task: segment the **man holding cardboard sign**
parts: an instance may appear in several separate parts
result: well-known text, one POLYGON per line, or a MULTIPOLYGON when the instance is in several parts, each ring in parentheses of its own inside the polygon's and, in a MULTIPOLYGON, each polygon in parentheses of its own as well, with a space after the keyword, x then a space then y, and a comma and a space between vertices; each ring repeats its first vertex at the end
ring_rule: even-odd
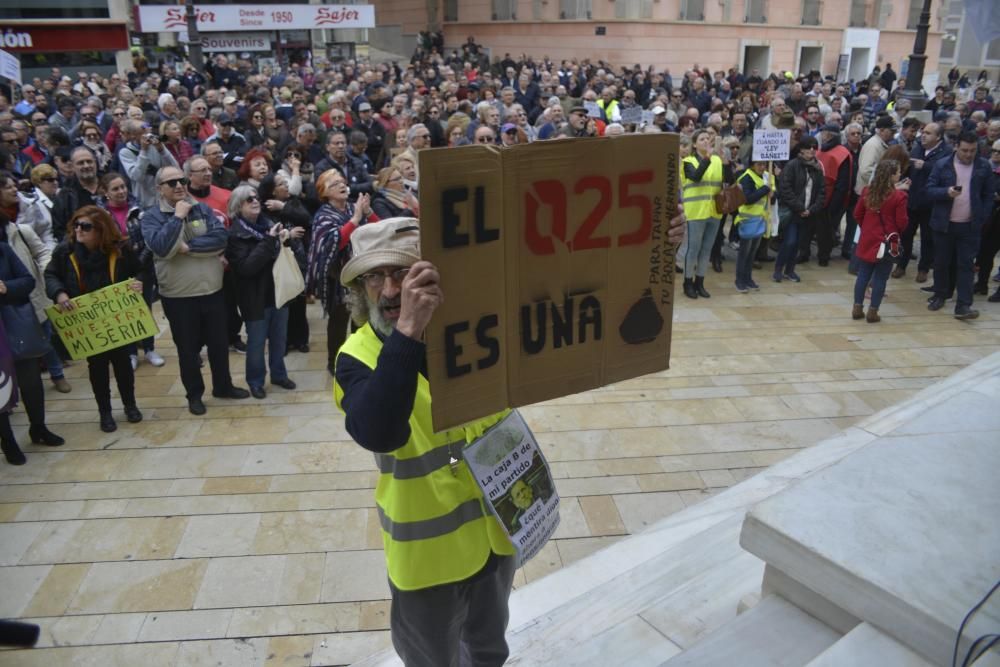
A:
MULTIPOLYGON (((434 666, 456 664, 501 665, 509 653, 504 637, 516 552, 498 519, 486 509, 483 494, 462 456, 464 447, 509 414, 505 381, 490 401, 465 401, 444 383, 431 413, 430 366, 446 368, 445 351, 432 352, 424 337, 437 339, 455 313, 441 314, 447 285, 454 300, 486 314, 467 332, 478 349, 452 359, 454 370, 499 368, 506 337, 496 327, 506 312, 503 296, 469 280, 496 267, 498 258, 469 254, 470 247, 490 248, 506 234, 501 208, 489 207, 487 198, 504 195, 504 176, 518 174, 533 179, 545 172, 522 172, 519 160, 542 159, 579 162, 579 150, 597 157, 610 150, 605 179, 614 175, 621 205, 637 209, 606 222, 624 249, 619 256, 599 242, 600 229, 571 230, 580 259, 578 277, 630 279, 629 289, 599 288, 597 295, 575 294, 579 309, 570 314, 561 300, 556 311, 565 318, 579 316, 571 335, 577 343, 572 351, 587 379, 561 381, 564 393, 586 381, 610 382, 650 371, 654 356, 658 368, 666 365, 669 348, 669 325, 650 328, 654 312, 671 313, 673 248, 683 239, 684 220, 676 205, 676 137, 664 138, 649 153, 635 154, 636 144, 619 138, 509 148, 504 151, 482 145, 451 151, 421 151, 421 171, 436 212, 427 224, 428 245, 454 248, 466 271, 451 262, 448 275, 421 257, 421 232, 415 219, 395 218, 359 228, 351 239, 353 257, 342 270, 341 282, 351 290, 352 316, 360 327, 340 348, 335 367, 335 400, 346 415, 346 429, 358 443, 375 454, 380 473, 376 496, 392 596, 391 627, 393 644, 406 665, 434 666), (439 168, 472 185, 464 189, 449 181, 434 185, 439 168), (606 266, 596 269, 586 240, 597 241, 606 266), (645 160, 651 165, 650 174, 628 175, 645 160), (615 344, 604 345, 600 316, 607 319, 608 338, 615 344), (594 355, 586 342, 598 343, 602 354, 594 355), (439 411, 438 406, 452 402, 458 409, 439 411), (515 155, 508 171, 503 162, 507 155, 515 155), (425 154, 435 154, 424 172, 425 154)), ((542 212, 535 209, 537 225, 529 241, 541 264, 552 265, 547 253, 567 231, 543 233, 542 212)), ((573 223, 593 207, 590 199, 566 204, 573 223)), ((554 384, 536 385, 533 377, 523 376, 530 386, 520 399, 553 391, 554 384)), ((556 328, 551 344, 563 348, 565 323, 556 328)), ((543 183, 539 195, 548 203, 551 188, 543 183)), ((535 324, 534 345, 545 326, 535 324)), ((493 273, 493 281, 504 286, 502 273, 493 273)), ((520 211, 508 218, 520 224, 520 211)), ((454 337, 466 335, 452 326, 454 337)))

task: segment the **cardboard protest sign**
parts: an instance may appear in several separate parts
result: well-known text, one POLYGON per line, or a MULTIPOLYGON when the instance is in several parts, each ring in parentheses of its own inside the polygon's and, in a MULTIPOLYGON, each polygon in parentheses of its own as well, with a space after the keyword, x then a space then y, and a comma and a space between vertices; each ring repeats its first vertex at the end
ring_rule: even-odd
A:
POLYGON ((521 416, 513 410, 509 415, 478 439, 464 448, 463 457, 481 488, 488 506, 498 519, 514 545, 517 553, 516 567, 520 567, 538 553, 559 526, 559 499, 551 473, 536 440, 521 416))
POLYGON ((753 135, 752 160, 757 161, 781 161, 789 159, 791 130, 787 129, 778 129, 776 130, 754 130, 753 135))
POLYGON ((439 267, 446 297, 425 332, 434 429, 441 430, 502 410, 571 394, 668 368, 672 316, 675 248, 667 239, 669 221, 676 213, 678 185, 678 136, 666 134, 540 142, 503 149, 486 146, 420 151, 421 233, 422 256, 439 267))
POLYGON ((73 359, 82 359, 141 340, 157 334, 159 330, 141 293, 133 291, 129 286, 134 280, 130 279, 72 299, 77 308, 64 313, 55 306, 47 307, 46 313, 73 359))

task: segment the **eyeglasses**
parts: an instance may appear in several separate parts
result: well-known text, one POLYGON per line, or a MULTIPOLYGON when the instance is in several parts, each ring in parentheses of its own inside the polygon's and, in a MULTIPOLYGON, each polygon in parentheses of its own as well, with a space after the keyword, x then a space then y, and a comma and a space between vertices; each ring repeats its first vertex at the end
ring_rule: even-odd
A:
POLYGON ((74 228, 79 230, 86 231, 92 231, 94 227, 94 224, 88 221, 78 221, 74 224, 74 228))
POLYGON ((481 136, 476 138, 477 143, 487 144, 496 142, 494 136, 481 136))
POLYGON ((86 135, 85 133, 85 138, 92 139, 99 139, 100 135, 96 133, 87 133, 86 135))
POLYGON ((44 177, 40 179, 44 182, 56 182, 59 180, 55 177, 44 177))
POLYGON ((381 289, 384 285, 387 278, 391 277, 396 284, 400 285, 409 273, 410 267, 404 267, 388 273, 375 272, 363 274, 358 278, 365 283, 366 288, 375 289, 381 289))
POLYGON ((183 177, 178 178, 168 179, 159 183, 160 186, 165 185, 171 188, 175 188, 179 186, 188 186, 188 179, 183 177))
POLYGON ((115 112, 111 115, 114 117, 125 117, 127 114, 123 111, 119 112, 115 112))

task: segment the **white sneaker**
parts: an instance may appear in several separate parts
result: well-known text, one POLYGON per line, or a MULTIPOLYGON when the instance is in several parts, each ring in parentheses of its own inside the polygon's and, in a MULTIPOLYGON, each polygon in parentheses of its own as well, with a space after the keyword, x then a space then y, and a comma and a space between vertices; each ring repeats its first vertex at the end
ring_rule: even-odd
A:
POLYGON ((130 360, 133 372, 137 369, 138 363, 139 363, 137 355, 130 355, 130 360))
POLYGON ((152 366, 157 367, 161 367, 166 363, 162 356, 155 352, 157 351, 152 350, 145 353, 145 358, 152 366))

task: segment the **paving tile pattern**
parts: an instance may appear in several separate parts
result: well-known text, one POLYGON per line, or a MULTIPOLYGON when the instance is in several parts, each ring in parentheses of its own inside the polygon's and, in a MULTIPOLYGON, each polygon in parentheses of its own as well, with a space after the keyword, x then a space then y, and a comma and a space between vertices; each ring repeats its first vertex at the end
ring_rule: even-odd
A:
MULTIPOLYGON (((101 433, 83 361, 67 369, 72 394, 47 393, 49 425, 68 440, 60 449, 29 445, 23 411, 11 418, 29 461, 24 467, 0 466, 0 617, 32 620, 43 628, 37 649, 0 652, 2 665, 345 665, 389 646, 387 584, 373 490, 376 477, 371 456, 351 441, 332 402, 330 379, 325 369, 325 324, 312 309, 312 353, 288 355, 287 364, 299 390, 270 389, 266 400, 224 401, 207 397, 208 414, 193 418, 187 411, 168 330, 157 343, 168 363, 159 370, 143 363, 137 373, 137 394, 146 419, 110 434, 101 433)), ((802 284, 766 284, 760 293, 739 295, 717 274, 708 278, 712 299, 676 303, 671 370, 522 409, 551 463, 563 501, 562 521, 554 540, 516 576, 516 586, 531 582, 730 486, 839 431, 1000 348, 1000 306, 980 302, 981 319, 965 323, 925 309, 925 296, 910 279, 891 281, 878 326, 850 320, 852 280, 837 261, 828 269, 802 267, 802 284)), ((234 379, 242 385, 244 356, 229 356, 234 379)))

